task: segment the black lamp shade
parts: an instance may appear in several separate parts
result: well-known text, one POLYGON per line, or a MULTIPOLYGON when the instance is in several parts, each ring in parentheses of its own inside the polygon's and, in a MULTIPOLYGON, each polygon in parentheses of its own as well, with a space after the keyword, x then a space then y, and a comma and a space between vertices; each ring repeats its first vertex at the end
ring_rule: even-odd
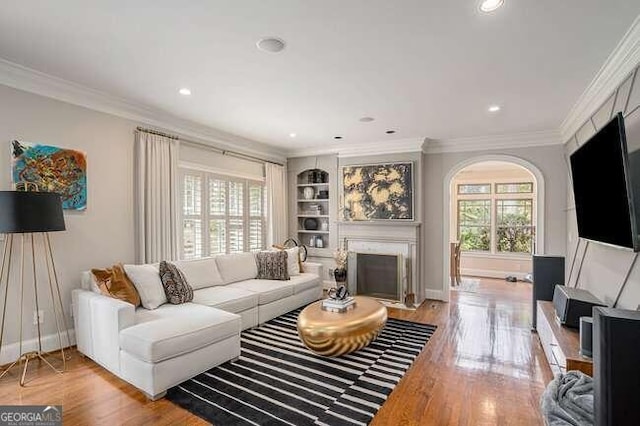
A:
POLYGON ((60 195, 56 193, 38 192, 8 191, 0 191, 0 233, 21 233, 42 232, 65 231, 65 225, 62 207, 62 201, 60 195))

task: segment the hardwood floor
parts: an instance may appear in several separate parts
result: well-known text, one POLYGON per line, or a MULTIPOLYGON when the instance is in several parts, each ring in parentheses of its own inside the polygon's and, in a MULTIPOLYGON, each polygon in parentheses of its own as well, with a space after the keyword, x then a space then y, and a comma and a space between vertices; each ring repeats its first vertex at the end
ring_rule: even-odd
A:
MULTIPOLYGON (((451 303, 425 301, 417 311, 390 310, 391 317, 438 325, 438 330, 374 419, 372 425, 537 425, 543 423, 539 413, 539 399, 545 385, 552 377, 536 335, 530 332, 530 284, 483 279, 476 293, 453 291, 451 303)), ((38 376, 23 389, 18 386, 16 376, 0 380, 0 404, 34 404, 63 405, 64 425, 207 424, 199 418, 165 400, 150 402, 137 390, 100 367, 89 359, 84 359, 74 352, 67 372, 59 377, 43 366, 33 368, 31 374, 38 376)))
POLYGON ((546 384, 553 378, 536 335, 530 331, 531 305, 531 286, 526 283, 507 283, 501 280, 482 279, 476 293, 453 291, 450 304, 427 301, 415 312, 402 311, 393 313, 394 317, 438 325, 438 329, 424 350, 374 419, 372 425, 536 425, 543 424, 539 411, 539 398, 546 384))

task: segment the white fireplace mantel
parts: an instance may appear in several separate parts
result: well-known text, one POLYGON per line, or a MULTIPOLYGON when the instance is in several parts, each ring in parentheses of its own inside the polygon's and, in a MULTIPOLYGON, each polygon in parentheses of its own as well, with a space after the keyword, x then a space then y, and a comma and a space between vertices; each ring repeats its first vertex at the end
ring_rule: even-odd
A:
POLYGON ((414 293, 419 304, 424 297, 420 284, 419 254, 421 223, 416 221, 372 221, 370 222, 337 222, 340 226, 339 239, 346 241, 346 247, 350 252, 380 254, 401 254, 406 265, 404 276, 403 294, 414 293))

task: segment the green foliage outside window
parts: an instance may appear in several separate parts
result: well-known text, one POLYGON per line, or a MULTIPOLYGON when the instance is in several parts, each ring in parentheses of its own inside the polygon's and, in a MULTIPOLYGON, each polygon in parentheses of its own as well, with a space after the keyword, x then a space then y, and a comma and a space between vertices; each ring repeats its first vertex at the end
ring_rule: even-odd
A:
POLYGON ((490 251, 490 227, 461 227, 460 234, 461 250, 468 251, 490 251))
MULTIPOLYGON (((515 199, 509 200, 499 199, 494 201, 496 218, 495 223, 495 251, 502 253, 531 253, 535 230, 532 220, 533 199, 515 199)), ((491 251, 492 241, 491 218, 492 210, 492 200, 458 200, 458 238, 461 243, 461 249, 465 251, 491 251)))
POLYGON ((523 214, 515 214, 512 213, 503 215, 501 222, 497 228, 497 252, 528 253, 532 253, 533 229, 531 225, 531 219, 523 214))
POLYGON ((525 253, 532 253, 533 232, 532 215, 532 199, 521 199, 519 200, 497 200, 496 232, 497 236, 496 247, 498 252, 525 253))
POLYGON ((491 222, 491 200, 459 200, 458 207, 459 238, 462 250, 489 251, 491 247, 491 238, 490 234, 491 222))

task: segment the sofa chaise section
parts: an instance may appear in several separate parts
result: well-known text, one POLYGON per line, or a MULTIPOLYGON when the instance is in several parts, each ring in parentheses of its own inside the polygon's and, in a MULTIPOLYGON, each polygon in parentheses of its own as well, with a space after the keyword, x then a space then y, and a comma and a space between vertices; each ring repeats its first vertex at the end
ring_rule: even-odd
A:
POLYGON ((193 303, 178 305, 165 304, 152 311, 141 308, 136 309, 130 304, 89 291, 77 289, 72 292, 78 351, 92 359, 119 377, 140 389, 151 399, 161 398, 167 389, 228 360, 236 358, 240 355, 240 340, 241 316, 193 303))
POLYGON ((165 304, 152 311, 141 309, 136 310, 136 324, 121 331, 119 340, 120 348, 120 365, 123 376, 130 382, 154 399, 163 394, 165 390, 209 369, 213 366, 240 356, 240 341, 241 317, 235 314, 192 303, 186 303, 179 305, 165 304))

